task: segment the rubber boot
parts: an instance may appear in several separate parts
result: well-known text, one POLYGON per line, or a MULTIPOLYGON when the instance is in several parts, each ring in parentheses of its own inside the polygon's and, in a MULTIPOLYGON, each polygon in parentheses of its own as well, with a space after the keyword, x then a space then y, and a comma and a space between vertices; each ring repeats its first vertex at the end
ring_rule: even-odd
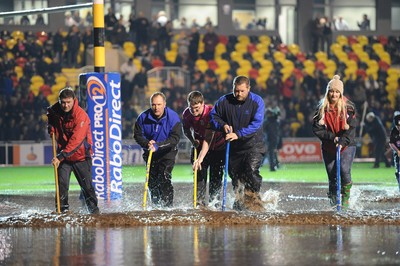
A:
POLYGON ((350 189, 351 191, 352 183, 348 183, 350 184, 343 185, 341 190, 342 196, 342 209, 345 210, 349 207, 350 189))
POLYGON ((330 205, 333 207, 337 205, 337 195, 336 197, 335 193, 328 192, 327 194, 329 201, 330 205))
POLYGON ((244 206, 245 210, 251 211, 254 212, 260 212, 265 211, 265 209, 259 193, 251 191, 252 190, 245 189, 244 196, 244 206))
POLYGON ((204 180, 197 182, 197 206, 203 208, 207 206, 206 201, 206 185, 204 180))
POLYGON ((235 200, 232 207, 234 210, 241 211, 244 209, 244 186, 239 180, 238 185, 238 187, 234 188, 235 196, 235 200))

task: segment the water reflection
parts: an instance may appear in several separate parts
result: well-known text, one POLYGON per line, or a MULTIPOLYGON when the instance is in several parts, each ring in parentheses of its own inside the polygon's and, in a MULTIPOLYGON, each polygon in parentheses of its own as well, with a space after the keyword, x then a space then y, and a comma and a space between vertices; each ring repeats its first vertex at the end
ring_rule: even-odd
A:
POLYGON ((400 264, 400 227, 392 225, 356 226, 303 225, 295 226, 273 226, 269 225, 253 226, 200 226, 142 226, 126 228, 94 228, 78 227, 52 228, 8 228, 0 229, 0 265, 7 265, 196 265, 312 265, 333 264, 337 265, 352 264, 364 265, 369 264, 400 264))

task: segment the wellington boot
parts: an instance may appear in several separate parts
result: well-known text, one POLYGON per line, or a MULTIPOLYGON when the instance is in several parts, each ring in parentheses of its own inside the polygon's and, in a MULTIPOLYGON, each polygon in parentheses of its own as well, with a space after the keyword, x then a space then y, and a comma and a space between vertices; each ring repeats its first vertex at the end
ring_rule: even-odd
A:
POLYGON ((253 192, 249 190, 245 190, 244 197, 244 206, 245 210, 251 211, 254 212, 261 212, 265 211, 265 208, 262 201, 259 193, 257 192, 253 192))
POLYGON ((232 208, 237 211, 241 211, 244 210, 244 188, 243 184, 239 183, 241 182, 239 180, 238 188, 237 186, 234 190, 235 194, 235 200, 232 208))
POLYGON ((337 196, 333 193, 328 192, 327 195, 331 206, 333 207, 337 205, 337 196))
POLYGON ((235 193, 235 200, 233 204, 233 207, 232 208, 237 211, 242 211, 244 208, 244 198, 242 193, 237 193, 239 192, 235 193))
POLYGON ((350 184, 343 185, 341 190, 342 196, 342 209, 345 210, 349 207, 350 189, 351 191, 352 183, 348 183, 350 184))

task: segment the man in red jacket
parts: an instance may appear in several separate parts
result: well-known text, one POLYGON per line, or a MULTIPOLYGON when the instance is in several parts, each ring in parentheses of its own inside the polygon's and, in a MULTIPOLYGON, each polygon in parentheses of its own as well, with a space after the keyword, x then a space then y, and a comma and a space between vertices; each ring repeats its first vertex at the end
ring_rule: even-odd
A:
POLYGON ((71 172, 74 173, 81 188, 81 192, 90 213, 95 214, 99 213, 95 191, 92 182, 92 176, 91 172, 92 164, 92 138, 90 128, 90 120, 86 112, 78 105, 78 101, 72 88, 67 87, 59 92, 59 101, 51 106, 47 108, 48 125, 50 135, 55 134, 57 142, 57 154, 52 160, 52 164, 58 168, 58 183, 60 195, 60 208, 62 212, 68 211, 69 207, 68 198, 68 194, 71 172))

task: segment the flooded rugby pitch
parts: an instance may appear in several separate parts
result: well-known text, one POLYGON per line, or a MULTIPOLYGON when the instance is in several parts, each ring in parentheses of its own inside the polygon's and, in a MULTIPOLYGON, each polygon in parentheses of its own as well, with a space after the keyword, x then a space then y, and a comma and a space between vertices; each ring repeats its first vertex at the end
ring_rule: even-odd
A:
POLYGON ((210 206, 206 209, 192 208, 192 183, 175 183, 174 207, 170 209, 155 209, 149 204, 147 210, 142 210, 143 184, 132 184, 125 187, 123 200, 110 203, 100 202, 101 215, 87 215, 81 205, 78 192, 70 192, 71 213, 55 215, 53 194, 27 195, 0 195, 0 265, 244 265, 248 264, 255 265, 400 265, 400 198, 397 186, 387 187, 368 184, 354 184, 349 210, 338 213, 330 207, 326 196, 327 184, 305 183, 263 183, 262 190, 266 211, 262 213, 237 212, 230 209, 233 203, 233 192, 228 184, 227 210, 223 212, 210 206))

